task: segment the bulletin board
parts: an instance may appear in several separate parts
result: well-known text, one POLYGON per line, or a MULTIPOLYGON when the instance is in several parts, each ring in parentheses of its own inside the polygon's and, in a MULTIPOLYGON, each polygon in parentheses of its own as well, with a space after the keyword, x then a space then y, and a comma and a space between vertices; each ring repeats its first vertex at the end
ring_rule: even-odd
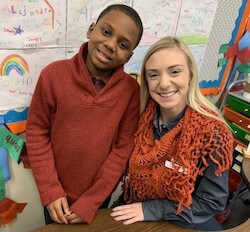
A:
MULTIPOLYGON (((86 41, 86 32, 90 24, 95 21, 102 10, 109 5, 115 3, 127 4, 137 10, 142 19, 144 26, 144 31, 142 39, 139 45, 134 51, 134 55, 125 66, 125 72, 140 72, 141 62, 149 46, 164 36, 170 35, 182 38, 189 46, 196 60, 200 74, 200 87, 208 93, 216 93, 208 89, 214 89, 222 84, 221 71, 224 67, 218 67, 218 50, 221 44, 228 43, 232 37, 232 33, 240 22, 247 0, 233 0, 228 5, 228 0, 148 0, 141 1, 135 0, 23 0, 0 0, 0 115, 13 110, 22 113, 25 108, 29 106, 40 71, 47 65, 56 60, 70 58, 76 54, 81 44, 86 41)), ((17 114, 12 121, 18 121, 18 112, 17 114)))
MULTIPOLYGON (((249 16, 250 10, 250 0, 238 0, 230 1, 230 5, 227 0, 219 0, 216 14, 211 31, 205 54, 200 72, 200 86, 203 94, 217 94, 222 91, 223 87, 225 83, 229 77, 231 70, 232 72, 233 59, 227 60, 226 64, 220 67, 218 65, 218 59, 222 58, 224 54, 219 54, 219 49, 221 45, 226 44, 229 46, 236 44, 240 39, 243 36, 249 16)), ((250 45, 250 41, 248 41, 248 48, 250 45)))
MULTIPOLYGON (((40 72, 46 66, 53 61, 70 58, 77 53, 82 43, 86 42, 86 33, 90 24, 96 20, 101 11, 109 5, 115 3, 121 3, 131 6, 138 12, 142 19, 144 27, 143 37, 132 58, 124 67, 126 72, 140 72, 141 64, 144 56, 149 46, 164 36, 177 36, 183 39, 191 50, 197 63, 200 76, 200 86, 204 94, 216 94, 221 87, 230 67, 230 61, 223 67, 218 67, 219 56, 218 51, 221 44, 229 43, 233 44, 241 28, 242 18, 246 17, 247 3, 249 8, 249 0, 234 0, 230 1, 226 0, 97 0, 0 0, 0 122, 0 137, 3 141, 10 137, 23 145, 24 143, 19 137, 14 135, 23 132, 26 128, 26 121, 28 110, 40 72)), ((7 204, 18 205, 18 211, 9 214, 12 218, 0 221, 0 225, 9 223, 16 218, 16 214, 22 212, 27 203, 15 202, 8 198, 5 189, 5 182, 10 180, 7 150, 1 149, 0 154, 0 208, 7 204)), ((15 157, 15 161, 19 162, 20 151, 15 157)), ((0 216, 7 216, 6 212, 0 211, 0 216)))

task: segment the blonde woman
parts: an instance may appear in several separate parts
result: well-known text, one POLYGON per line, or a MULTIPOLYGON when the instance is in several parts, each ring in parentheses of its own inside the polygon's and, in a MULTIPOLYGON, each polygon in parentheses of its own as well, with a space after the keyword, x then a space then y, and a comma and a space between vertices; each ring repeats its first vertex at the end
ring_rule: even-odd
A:
POLYGON ((221 115, 217 110, 200 92, 198 84, 198 76, 196 64, 189 49, 180 39, 173 37, 165 37, 154 44, 147 53, 142 64, 141 79, 141 117, 135 140, 135 147, 131 156, 125 178, 124 189, 124 198, 127 205, 116 206, 111 214, 116 221, 124 221, 124 224, 130 224, 139 221, 147 221, 168 220, 185 227, 204 230, 221 230, 219 223, 214 219, 214 215, 225 208, 228 196, 228 173, 232 160, 233 144, 232 135, 221 115))

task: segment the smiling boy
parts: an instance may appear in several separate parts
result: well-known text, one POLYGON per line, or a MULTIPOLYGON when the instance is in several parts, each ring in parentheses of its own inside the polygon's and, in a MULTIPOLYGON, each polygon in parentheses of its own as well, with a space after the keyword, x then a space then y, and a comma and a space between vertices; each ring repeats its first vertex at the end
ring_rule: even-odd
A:
MULTIPOLYGON (((91 24, 87 33, 88 42, 83 44, 78 53, 72 59, 57 61, 49 65, 41 72, 30 107, 27 128, 27 148, 33 174, 37 184, 43 206, 47 207, 51 220, 58 223, 91 223, 97 210, 100 206, 107 207, 111 194, 117 185, 124 170, 133 147, 133 140, 139 117, 139 87, 136 81, 123 71, 123 66, 131 57, 142 36, 143 29, 141 19, 134 9, 125 5, 116 4, 108 7, 101 13, 96 23, 91 24)), ((47 220, 46 224, 52 222, 47 220)))

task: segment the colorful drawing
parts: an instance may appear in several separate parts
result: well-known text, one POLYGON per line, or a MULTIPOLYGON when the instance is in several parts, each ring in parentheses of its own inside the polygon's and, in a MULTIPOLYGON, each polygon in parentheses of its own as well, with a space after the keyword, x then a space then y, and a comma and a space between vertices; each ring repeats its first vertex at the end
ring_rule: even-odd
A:
POLYGON ((28 203, 18 203, 6 197, 2 200, 0 202, 0 226, 4 226, 9 224, 16 219, 17 215, 17 213, 21 213, 24 209, 27 204, 28 203))
POLYGON ((50 9, 52 13, 51 26, 54 30, 55 13, 54 10, 50 3, 46 0, 43 1, 48 5, 48 6, 50 9))
MULTIPOLYGON (((21 108, 21 110, 17 109, 20 111, 14 110, 0 112, 0 120, 2 117, 3 123, 5 123, 10 131, 14 134, 19 134, 25 131, 26 129, 28 110, 28 108, 21 108)), ((1 124, 1 120, 0 122, 1 124)))
POLYGON ((30 49, 51 46, 55 47, 59 46, 61 47, 65 45, 65 35, 66 13, 66 0, 61 1, 55 0, 6 0, 0 2, 0 49, 17 48, 30 49))
POLYGON ((27 62, 21 56, 16 54, 12 54, 12 55, 7 56, 3 61, 0 67, 0 75, 3 76, 8 76, 12 70, 15 70, 18 74, 22 76, 25 74, 29 73, 29 68, 27 62))
POLYGON ((20 26, 20 25, 17 27, 12 27, 16 30, 15 31, 14 35, 19 34, 20 36, 22 32, 23 32, 25 31, 21 29, 20 26))

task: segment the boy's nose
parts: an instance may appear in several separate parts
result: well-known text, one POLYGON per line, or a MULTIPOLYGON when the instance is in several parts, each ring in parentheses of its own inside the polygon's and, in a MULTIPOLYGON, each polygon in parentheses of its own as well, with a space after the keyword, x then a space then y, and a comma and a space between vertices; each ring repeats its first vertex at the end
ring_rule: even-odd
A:
POLYGON ((114 38, 111 38, 107 39, 104 43, 105 47, 109 50, 113 52, 115 51, 116 43, 116 42, 114 38))

